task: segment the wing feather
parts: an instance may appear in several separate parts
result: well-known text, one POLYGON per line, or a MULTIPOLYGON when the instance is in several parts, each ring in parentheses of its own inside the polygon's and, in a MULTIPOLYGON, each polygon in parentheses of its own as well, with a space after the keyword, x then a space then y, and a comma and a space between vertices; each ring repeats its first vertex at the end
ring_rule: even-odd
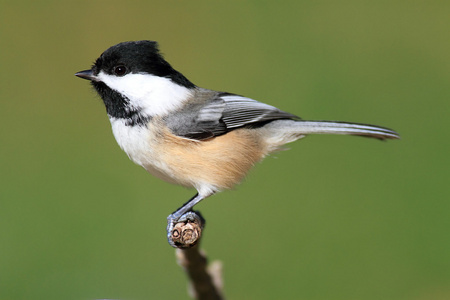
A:
POLYGON ((251 124, 259 123, 279 119, 299 119, 298 117, 292 114, 282 111, 275 107, 252 99, 236 95, 226 95, 221 97, 225 103, 225 107, 222 118, 229 129, 233 128, 237 128, 251 124))
POLYGON ((283 111, 270 105, 259 102, 255 100, 234 94, 213 92, 208 90, 200 90, 195 97, 197 100, 192 105, 170 115, 165 118, 167 125, 176 135, 192 139, 201 140, 224 134, 232 130, 250 125, 255 125, 278 119, 301 119, 294 115, 283 111))

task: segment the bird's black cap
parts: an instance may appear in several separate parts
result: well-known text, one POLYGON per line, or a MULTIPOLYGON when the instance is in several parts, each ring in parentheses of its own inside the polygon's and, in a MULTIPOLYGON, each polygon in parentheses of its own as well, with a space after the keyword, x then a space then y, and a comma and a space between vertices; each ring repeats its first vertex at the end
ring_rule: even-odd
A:
MULTIPOLYGON (((94 76, 102 71, 108 74, 122 76, 128 73, 147 73, 153 75, 171 79, 175 83, 189 88, 196 87, 189 80, 176 70, 164 59, 159 50, 157 42, 153 41, 144 40, 142 41, 137 41, 123 42, 113 46, 103 52, 101 56, 97 59, 92 67, 92 71, 94 76)), ((86 77, 76 75, 83 78, 86 77)))

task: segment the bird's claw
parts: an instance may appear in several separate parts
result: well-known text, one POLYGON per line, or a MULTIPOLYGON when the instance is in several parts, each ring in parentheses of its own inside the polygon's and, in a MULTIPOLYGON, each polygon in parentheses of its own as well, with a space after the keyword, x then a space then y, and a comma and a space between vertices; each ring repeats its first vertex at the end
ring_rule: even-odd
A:
POLYGON ((177 218, 174 214, 169 215, 167 219, 168 223, 167 228, 167 235, 168 241, 171 246, 175 248, 189 248, 195 245, 198 241, 201 235, 205 222, 203 218, 199 212, 193 211, 189 211, 177 218))

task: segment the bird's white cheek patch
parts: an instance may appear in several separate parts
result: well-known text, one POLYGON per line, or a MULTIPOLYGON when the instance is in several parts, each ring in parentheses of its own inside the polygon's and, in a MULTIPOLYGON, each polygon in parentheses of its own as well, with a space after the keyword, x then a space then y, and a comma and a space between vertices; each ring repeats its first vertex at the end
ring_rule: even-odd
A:
POLYGON ((143 112, 151 116, 168 114, 182 106, 183 102, 191 96, 191 91, 187 88, 179 85, 173 82, 168 78, 160 77, 148 74, 135 74, 131 73, 121 77, 115 76, 100 72, 97 77, 109 87, 125 96, 130 102, 130 108, 143 109, 143 112))

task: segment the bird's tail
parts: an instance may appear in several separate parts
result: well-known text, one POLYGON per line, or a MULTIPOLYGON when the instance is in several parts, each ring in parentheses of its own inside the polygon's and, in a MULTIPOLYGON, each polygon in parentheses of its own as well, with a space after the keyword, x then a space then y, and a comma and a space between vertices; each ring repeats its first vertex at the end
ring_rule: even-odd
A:
POLYGON ((325 121, 305 121, 301 120, 295 122, 295 130, 304 134, 334 134, 355 135, 376 138, 381 140, 390 139, 398 139, 400 138, 398 133, 390 129, 383 127, 366 124, 352 123, 347 122, 325 121))
POLYGON ((398 133, 390 129, 383 127, 371 125, 345 122, 329 121, 286 120, 278 120, 270 123, 263 127, 268 130, 267 138, 268 136, 267 142, 276 147, 296 140, 310 134, 329 134, 352 135, 369 137, 381 140, 392 139, 399 139, 400 137, 398 133))

